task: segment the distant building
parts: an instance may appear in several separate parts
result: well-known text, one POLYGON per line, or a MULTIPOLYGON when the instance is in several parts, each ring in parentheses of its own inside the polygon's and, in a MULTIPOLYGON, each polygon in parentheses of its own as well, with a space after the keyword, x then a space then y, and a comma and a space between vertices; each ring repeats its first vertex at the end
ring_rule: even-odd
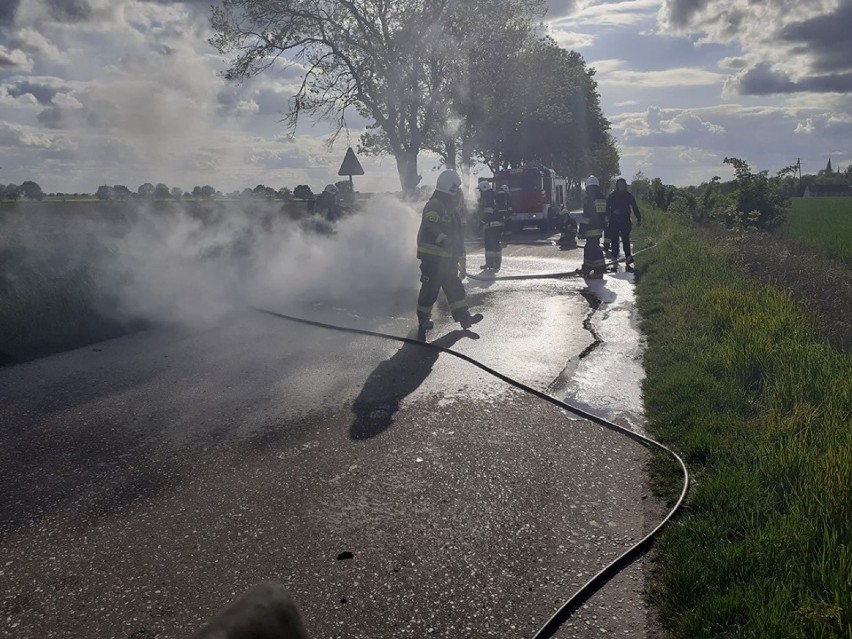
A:
POLYGON ((816 184, 805 187, 803 197, 852 197, 852 187, 846 185, 830 184, 816 184))

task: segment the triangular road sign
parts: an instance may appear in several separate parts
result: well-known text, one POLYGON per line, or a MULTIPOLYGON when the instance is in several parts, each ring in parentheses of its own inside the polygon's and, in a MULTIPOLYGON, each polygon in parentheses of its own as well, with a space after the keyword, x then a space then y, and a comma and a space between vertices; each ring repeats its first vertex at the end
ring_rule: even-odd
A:
POLYGON ((338 172, 338 175, 343 176, 364 175, 364 171, 353 150, 350 146, 347 150, 345 157, 338 172))

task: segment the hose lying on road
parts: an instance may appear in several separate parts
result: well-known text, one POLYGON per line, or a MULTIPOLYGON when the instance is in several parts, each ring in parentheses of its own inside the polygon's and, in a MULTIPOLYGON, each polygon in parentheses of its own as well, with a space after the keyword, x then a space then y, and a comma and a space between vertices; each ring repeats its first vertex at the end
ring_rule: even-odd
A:
MULTIPOLYGON (((478 281, 498 281, 521 280, 546 279, 560 279, 572 277, 582 277, 583 273, 582 268, 578 268, 572 271, 549 273, 545 273, 522 275, 517 275, 497 276, 491 275, 485 277, 464 272, 465 277, 478 281)), ((626 258, 620 258, 605 263, 605 269, 625 261, 626 258)), ((655 247, 657 245, 652 245, 639 250, 632 253, 635 255, 655 247)))
MULTIPOLYGON (((676 503, 662 521, 647 535, 601 570, 570 597, 536 633, 532 639, 547 639, 554 636, 559 627, 585 602, 607 582, 648 548, 652 540, 679 509, 686 495, 689 483, 688 471, 682 459, 665 445, 544 393, 510 377, 464 354, 439 345, 415 339, 363 329, 326 323, 253 307, 256 311, 290 321, 317 327, 401 342, 439 351, 463 360, 510 385, 582 418, 629 437, 647 448, 664 451, 677 460, 683 474, 683 486, 676 503)), ((494 279, 518 279, 519 276, 494 279)))

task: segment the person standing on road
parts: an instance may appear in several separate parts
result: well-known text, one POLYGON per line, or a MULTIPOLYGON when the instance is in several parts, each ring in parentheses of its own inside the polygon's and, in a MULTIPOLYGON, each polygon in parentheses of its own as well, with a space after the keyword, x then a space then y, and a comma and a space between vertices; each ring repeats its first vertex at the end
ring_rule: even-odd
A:
POLYGON ((503 219, 497 214, 497 198, 490 182, 485 180, 479 182, 477 188, 479 192, 479 202, 478 207, 480 227, 483 233, 484 240, 485 262, 481 269, 495 272, 499 271, 501 265, 502 249, 501 242, 504 224, 503 219))
POLYGON ((424 207, 417 239, 417 256, 421 261, 421 288, 418 298, 417 315, 421 332, 433 328, 431 313, 440 291, 443 290, 449 304, 452 316, 466 330, 483 319, 482 313, 471 315, 465 296, 465 290, 460 278, 460 270, 463 271, 465 255, 463 225, 459 208, 459 193, 461 189, 461 178, 455 170, 447 170, 438 175, 435 191, 424 207))
POLYGON ((317 198, 314 206, 317 213, 324 216, 329 221, 334 222, 342 217, 342 210, 337 198, 339 191, 336 185, 332 184, 328 184, 317 198))
POLYGON ((594 176, 589 176, 585 182, 585 198, 583 206, 583 216, 581 224, 585 229, 585 241, 582 271, 584 277, 591 279, 602 279, 605 268, 605 257, 600 245, 600 241, 606 226, 605 218, 607 207, 607 202, 600 187, 598 179, 594 176))
POLYGON ((616 188, 608 197, 606 203, 606 212, 609 222, 607 235, 611 243, 612 259, 616 261, 619 257, 619 239, 624 250, 626 264, 629 265, 633 263, 630 241, 630 235, 632 224, 630 215, 632 211, 636 218, 637 226, 641 226, 641 214, 637 203, 634 197, 627 189, 627 184, 625 178, 619 178, 616 182, 616 188))

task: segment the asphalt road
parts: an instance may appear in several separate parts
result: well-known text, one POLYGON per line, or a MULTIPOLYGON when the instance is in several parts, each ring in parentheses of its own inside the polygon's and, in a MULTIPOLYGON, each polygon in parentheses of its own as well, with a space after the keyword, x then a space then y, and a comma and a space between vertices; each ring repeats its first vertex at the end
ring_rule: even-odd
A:
MULTIPOLYGON (((312 637, 531 637, 569 595, 652 526, 644 469, 648 451, 632 441, 529 397, 462 361, 415 346, 303 326, 246 309, 208 327, 161 327, 0 371, 0 637, 186 637, 255 582, 281 580, 299 604, 312 637)), ((595 339, 588 329, 590 307, 583 279, 468 284, 469 300, 486 318, 469 333, 450 322, 445 304, 436 308, 433 339, 540 389, 566 388, 595 339)), ((647 636, 643 568, 637 563, 597 594, 559 634, 564 637, 647 636)), ((416 281, 411 288, 377 300, 321 300, 272 310, 402 335, 412 330, 416 281)), ((504 273, 572 270, 581 264, 581 250, 562 251, 547 243, 509 246, 504 253, 504 273)))

